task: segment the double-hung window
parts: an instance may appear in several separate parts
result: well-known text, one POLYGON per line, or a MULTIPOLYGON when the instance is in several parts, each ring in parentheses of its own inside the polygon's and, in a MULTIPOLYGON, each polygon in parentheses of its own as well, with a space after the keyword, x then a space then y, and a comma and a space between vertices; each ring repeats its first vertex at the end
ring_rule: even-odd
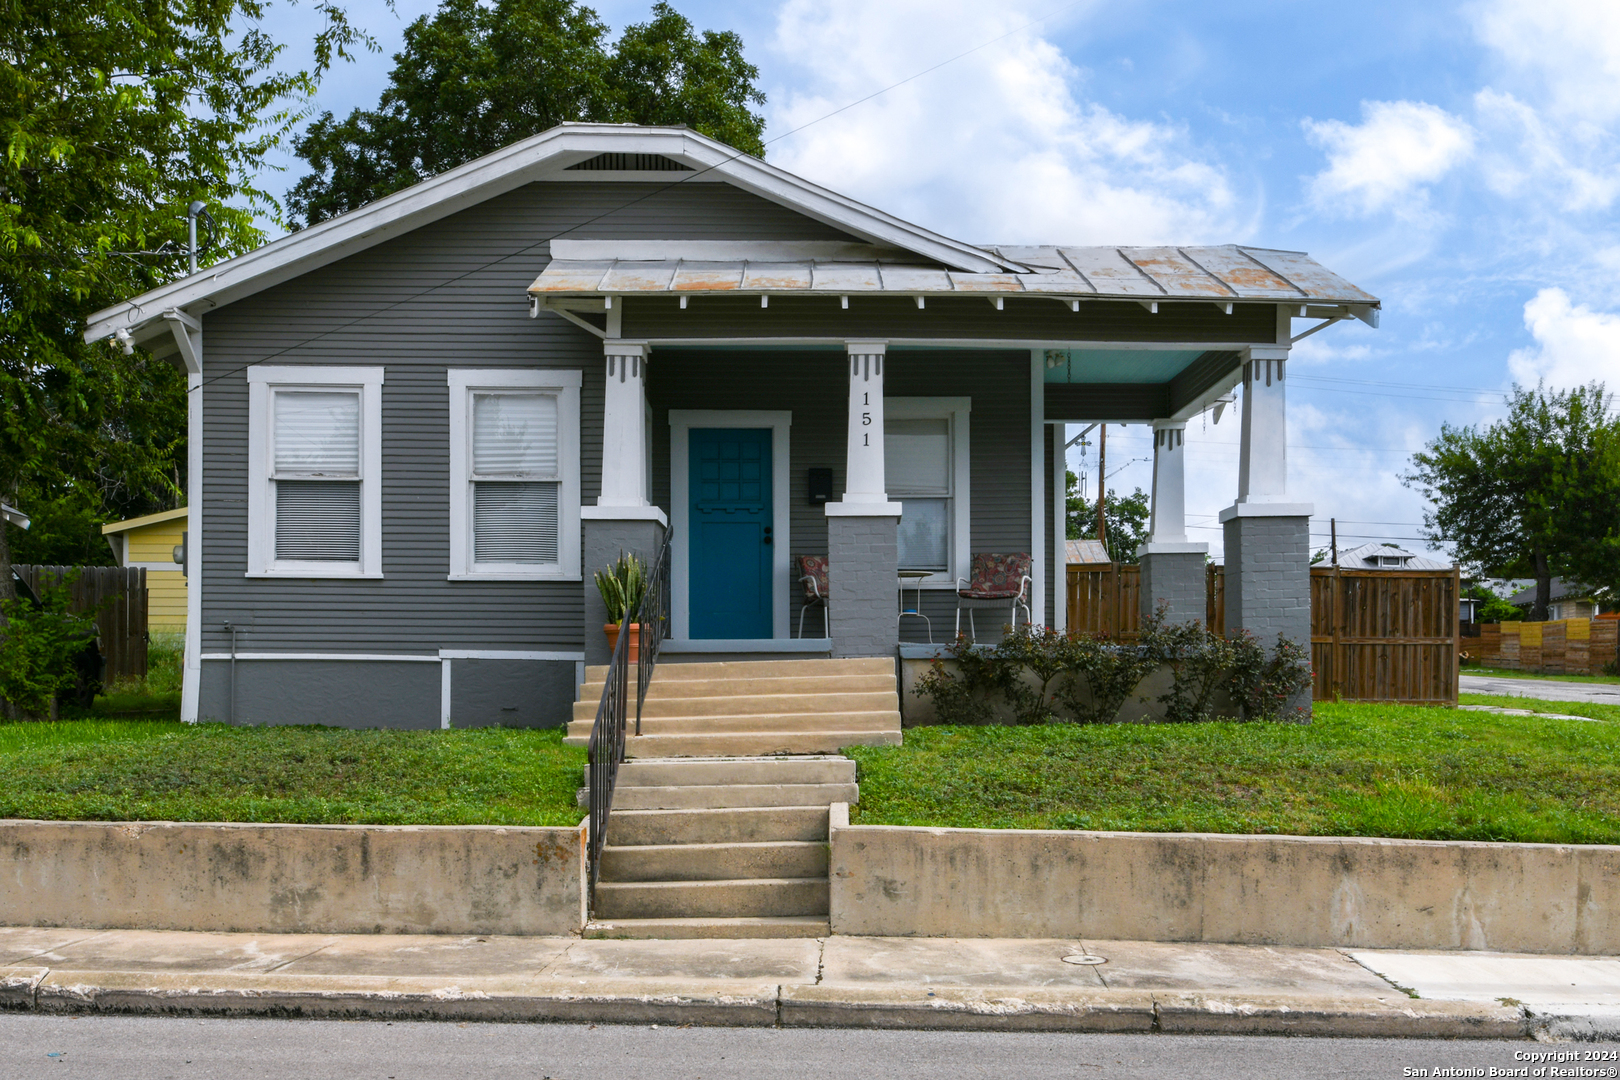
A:
POLYGON ((248 570, 249 576, 380 577, 380 466, 381 368, 258 365, 249 368, 249 519, 248 570))
POLYGON ((963 398, 885 398, 885 464, 886 488, 890 499, 904 504, 897 535, 899 568, 930 571, 922 586, 951 587, 958 576, 966 576, 969 550, 969 459, 968 426, 971 399, 963 398))
POLYGON ((578 371, 493 370, 452 369, 448 374, 451 415, 451 579, 579 579, 579 392, 581 377, 578 371))

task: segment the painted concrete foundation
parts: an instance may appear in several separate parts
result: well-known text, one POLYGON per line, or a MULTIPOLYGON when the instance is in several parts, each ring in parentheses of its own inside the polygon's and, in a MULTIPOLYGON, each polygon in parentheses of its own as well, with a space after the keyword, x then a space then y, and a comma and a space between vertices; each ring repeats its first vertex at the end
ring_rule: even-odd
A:
POLYGON ((894 656, 897 637, 897 574, 898 568, 897 517, 891 516, 827 516, 829 551, 829 633, 835 657, 861 657, 894 656))
POLYGON ((269 932, 559 935, 577 932, 584 923, 584 829, 477 826, 320 826, 316 825, 52 822, 0 820, 0 925, 269 932))
POLYGON ((602 665, 611 662, 611 652, 602 628, 608 620, 605 606, 595 582, 595 574, 617 561, 621 554, 633 553, 641 559, 648 570, 663 541, 665 527, 656 520, 604 520, 588 518, 582 522, 583 537, 582 548, 583 567, 584 637, 585 663, 592 665, 602 665))
POLYGON ((1538 953, 1615 954, 1620 948, 1620 847, 1410 841, 1379 839, 947 829, 847 825, 847 806, 834 805, 831 830, 831 925, 834 933, 884 936, 1053 937, 1393 949, 1459 949, 1538 953))

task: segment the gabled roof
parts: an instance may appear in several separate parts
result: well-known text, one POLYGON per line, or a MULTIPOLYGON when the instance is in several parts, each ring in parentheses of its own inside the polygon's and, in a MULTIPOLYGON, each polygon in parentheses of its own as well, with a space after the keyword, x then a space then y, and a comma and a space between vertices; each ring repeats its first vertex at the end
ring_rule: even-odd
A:
POLYGON ((115 534, 138 528, 188 517, 188 507, 174 509, 103 525, 101 532, 105 535, 115 534))
POLYGON ((912 224, 824 188, 686 128, 570 123, 543 132, 354 210, 91 315, 85 333, 86 341, 98 341, 124 329, 138 341, 168 332, 161 320, 162 311, 224 304, 278 284, 541 178, 549 177, 605 153, 658 156, 688 166, 690 171, 664 171, 646 175, 663 183, 689 182, 700 177, 721 180, 885 248, 899 248, 919 260, 973 273, 1025 270, 1011 260, 912 224))
POLYGON ((1066 550, 1066 564, 1094 565, 1099 564, 1110 564, 1112 559, 1106 547, 1102 542, 1093 539, 1065 540, 1066 550))
POLYGON ((1378 557, 1398 557, 1402 559, 1404 568, 1418 570, 1447 570, 1453 568, 1451 563, 1425 557, 1393 545, 1377 542, 1371 542, 1354 548, 1339 552, 1339 567, 1372 569, 1379 568, 1378 557))
MULTIPOLYGON (((1553 576, 1550 581, 1549 602, 1589 599, 1594 590, 1590 587, 1578 582, 1553 576)), ((1510 596, 1508 602, 1513 605, 1527 608, 1534 605, 1536 594, 1536 587, 1532 585, 1510 596)))

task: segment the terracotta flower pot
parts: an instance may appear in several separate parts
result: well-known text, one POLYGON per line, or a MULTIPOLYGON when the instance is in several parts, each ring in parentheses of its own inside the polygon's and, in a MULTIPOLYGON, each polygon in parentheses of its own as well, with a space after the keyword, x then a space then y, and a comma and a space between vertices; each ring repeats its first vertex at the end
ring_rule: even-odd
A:
MULTIPOLYGON (((627 661, 635 664, 639 659, 639 642, 640 628, 639 624, 631 623, 629 627, 630 640, 627 649, 627 661)), ((603 628, 608 641, 610 652, 616 650, 620 631, 620 624, 614 623, 604 624, 603 628)))

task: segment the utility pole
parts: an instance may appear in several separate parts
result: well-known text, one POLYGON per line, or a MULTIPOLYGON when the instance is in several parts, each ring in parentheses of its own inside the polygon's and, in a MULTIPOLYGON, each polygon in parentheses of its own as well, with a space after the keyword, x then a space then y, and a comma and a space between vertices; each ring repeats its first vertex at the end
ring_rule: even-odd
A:
POLYGON ((1099 423, 1099 453, 1097 511, 1097 540, 1106 546, 1105 496, 1106 484, 1106 423, 1099 423))
POLYGON ((197 233, 197 219, 200 214, 206 213, 206 204, 200 200, 190 203, 187 212, 189 248, 188 253, 188 261, 189 273, 194 275, 197 271, 197 256, 198 252, 197 233))
POLYGON ((1338 556, 1336 534, 1336 518, 1330 518, 1330 538, 1332 561, 1334 567, 1338 567, 1338 556))

